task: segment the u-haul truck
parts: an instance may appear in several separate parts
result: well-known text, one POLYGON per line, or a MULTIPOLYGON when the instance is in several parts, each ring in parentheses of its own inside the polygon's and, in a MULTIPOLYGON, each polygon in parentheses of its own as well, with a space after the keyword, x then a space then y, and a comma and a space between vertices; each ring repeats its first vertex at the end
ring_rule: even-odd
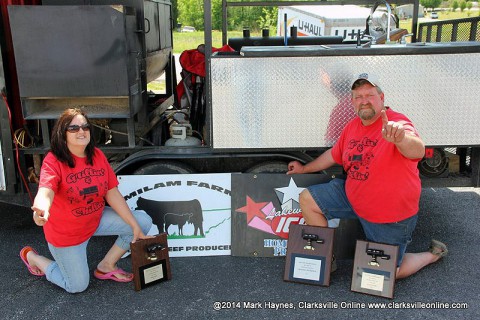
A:
POLYGON ((343 36, 344 40, 352 40, 356 39, 358 32, 364 31, 366 26, 366 22, 371 10, 367 8, 354 5, 335 5, 315 6, 297 6, 279 7, 278 11, 277 36, 284 36, 285 24, 285 14, 287 15, 286 24, 287 34, 290 35, 290 27, 294 26, 297 27, 297 36, 343 36))

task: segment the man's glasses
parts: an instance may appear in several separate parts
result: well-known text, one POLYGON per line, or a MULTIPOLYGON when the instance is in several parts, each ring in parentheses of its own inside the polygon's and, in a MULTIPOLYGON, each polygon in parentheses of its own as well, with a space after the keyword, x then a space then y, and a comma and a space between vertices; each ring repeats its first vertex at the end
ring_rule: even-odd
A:
POLYGON ((90 130, 90 125, 87 123, 80 125, 72 125, 68 126, 66 130, 71 133, 77 133, 81 129, 86 132, 90 130))

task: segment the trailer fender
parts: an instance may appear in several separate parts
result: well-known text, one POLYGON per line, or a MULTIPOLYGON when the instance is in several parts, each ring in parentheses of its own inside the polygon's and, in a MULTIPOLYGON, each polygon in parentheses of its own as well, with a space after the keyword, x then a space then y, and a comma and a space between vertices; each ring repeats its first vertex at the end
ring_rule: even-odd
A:
POLYGON ((191 149, 187 153, 186 150, 170 153, 163 149, 157 150, 142 150, 131 155, 115 166, 115 173, 118 175, 133 174, 181 174, 198 173, 221 172, 237 172, 260 173, 264 172, 277 173, 285 173, 289 162, 295 160, 305 163, 312 161, 312 157, 304 152, 250 152, 239 153, 219 152, 213 152, 191 149), (226 170, 220 170, 219 166, 224 166, 221 164, 230 164, 226 170), (239 165, 232 165, 234 163, 239 165))
POLYGON ((252 167, 247 170, 247 173, 286 173, 288 170, 288 163, 283 161, 266 161, 252 167))
POLYGON ((178 161, 168 160, 166 161, 157 161, 148 163, 135 170, 134 173, 136 175, 145 175, 166 174, 190 174, 195 172, 195 170, 186 164, 178 161))

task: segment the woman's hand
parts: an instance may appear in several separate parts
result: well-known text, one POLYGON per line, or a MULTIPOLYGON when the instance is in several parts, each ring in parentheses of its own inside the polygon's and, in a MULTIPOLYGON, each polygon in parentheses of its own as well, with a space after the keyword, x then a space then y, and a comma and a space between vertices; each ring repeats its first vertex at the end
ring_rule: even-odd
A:
POLYGON ((35 223, 39 226, 42 226, 46 224, 44 223, 47 223, 49 216, 49 211, 47 210, 41 209, 35 206, 30 207, 33 211, 33 219, 35 223))
POLYGON ((128 206, 125 200, 119 191, 117 187, 116 187, 109 190, 106 195, 105 198, 112 209, 129 225, 130 225, 133 231, 133 236, 132 243, 134 243, 140 239, 146 239, 153 238, 153 236, 147 236, 144 234, 134 216, 128 206))
POLYGON ((137 224, 133 229, 133 236, 132 243, 134 243, 137 241, 135 240, 143 239, 147 239, 154 238, 154 236, 146 235, 145 235, 141 229, 137 224))

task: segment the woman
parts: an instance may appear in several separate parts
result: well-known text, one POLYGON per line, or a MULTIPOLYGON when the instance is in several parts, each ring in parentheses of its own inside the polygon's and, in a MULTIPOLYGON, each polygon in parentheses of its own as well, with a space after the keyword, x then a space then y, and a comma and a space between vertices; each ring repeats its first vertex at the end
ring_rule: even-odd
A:
POLYGON ((117 187, 118 181, 104 154, 95 146, 91 136, 91 125, 85 114, 79 109, 67 109, 60 117, 53 129, 51 140, 51 149, 44 159, 41 170, 39 188, 32 207, 34 220, 37 225, 43 226, 45 237, 54 261, 40 255, 30 247, 23 248, 20 253, 21 258, 32 275, 41 276, 46 275, 46 279, 72 293, 84 291, 89 284, 89 270, 87 261, 86 248, 92 235, 118 235, 116 242, 97 266, 93 276, 99 279, 108 279, 120 282, 132 281, 133 275, 117 267, 117 262, 129 248, 131 242, 145 238, 152 224, 151 218, 141 211, 132 213, 117 187), (105 207, 105 200, 111 206, 105 207))

